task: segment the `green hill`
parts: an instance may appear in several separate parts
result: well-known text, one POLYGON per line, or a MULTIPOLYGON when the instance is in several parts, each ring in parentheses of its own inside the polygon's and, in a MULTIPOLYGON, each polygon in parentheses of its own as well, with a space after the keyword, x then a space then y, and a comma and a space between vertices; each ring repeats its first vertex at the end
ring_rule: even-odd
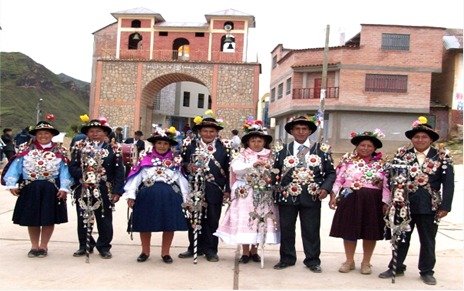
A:
POLYGON ((51 123, 59 130, 69 132, 71 125, 80 123, 79 116, 88 112, 90 87, 89 83, 78 80, 63 74, 56 75, 45 67, 23 54, 18 52, 0 52, 0 70, 1 74, 0 85, 0 124, 1 128, 9 127, 13 129, 13 133, 19 132, 21 128, 35 125, 37 117, 37 106, 41 98, 41 120, 44 120, 46 114, 50 113, 54 115, 56 120, 51 123))

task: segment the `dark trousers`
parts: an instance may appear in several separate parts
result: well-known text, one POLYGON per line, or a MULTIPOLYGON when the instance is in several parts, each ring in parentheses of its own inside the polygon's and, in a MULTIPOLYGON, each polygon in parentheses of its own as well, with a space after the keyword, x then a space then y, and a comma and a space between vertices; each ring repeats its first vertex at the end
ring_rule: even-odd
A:
MULTIPOLYGON (((113 236, 112 214, 112 210, 110 204, 107 194, 102 194, 103 204, 102 206, 95 210, 95 221, 97 225, 98 235, 97 242, 90 234, 90 248, 96 247, 99 252, 105 252, 111 250, 111 243, 113 236)), ((87 233, 88 229, 83 217, 84 210, 80 207, 78 202, 76 203, 77 217, 77 230, 79 242, 79 249, 86 249, 87 233)))
MULTIPOLYGON (((411 231, 406 233, 405 240, 398 243, 397 260, 397 271, 404 271, 406 266, 404 264, 410 244, 411 235, 416 225, 420 242, 420 249, 418 267, 420 271, 420 275, 433 275, 434 271, 433 270, 436 262, 435 251, 435 239, 438 227, 438 226, 434 221, 435 214, 412 214, 410 223, 411 231)), ((389 268, 392 268, 393 264, 393 258, 389 264, 389 268)))
POLYGON ((304 207, 300 205, 279 205, 279 214, 281 235, 280 254, 280 261, 289 264, 295 264, 297 258, 296 256, 295 241, 296 231, 295 233, 297 216, 299 215, 303 247, 305 255, 304 264, 309 267, 321 264, 320 258, 320 219, 321 213, 320 204, 313 207, 304 207))
MULTIPOLYGON (((219 240, 217 236, 213 235, 217 229, 219 225, 220 215, 221 217, 222 204, 212 204, 208 203, 206 210, 206 216, 204 215, 202 216, 200 233, 198 235, 197 248, 198 252, 202 252, 207 255, 216 255, 218 252, 218 246, 219 240)), ((194 240, 194 233, 192 228, 189 223, 188 235, 189 241, 189 245, 188 250, 193 252, 194 240)))

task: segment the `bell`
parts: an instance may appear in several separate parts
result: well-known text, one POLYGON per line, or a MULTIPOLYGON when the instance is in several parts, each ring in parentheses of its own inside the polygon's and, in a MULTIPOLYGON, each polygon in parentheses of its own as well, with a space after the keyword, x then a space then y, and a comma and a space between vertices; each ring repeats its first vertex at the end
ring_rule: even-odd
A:
POLYGON ((137 33, 135 33, 132 39, 135 40, 139 40, 140 39, 140 35, 137 33))
POLYGON ((233 44, 232 46, 232 42, 231 41, 227 47, 227 49, 234 49, 233 44))

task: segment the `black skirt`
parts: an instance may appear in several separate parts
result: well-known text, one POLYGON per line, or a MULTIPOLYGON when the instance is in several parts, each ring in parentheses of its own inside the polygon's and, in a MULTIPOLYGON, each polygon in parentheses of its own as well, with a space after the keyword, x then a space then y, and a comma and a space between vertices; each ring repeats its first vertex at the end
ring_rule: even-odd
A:
POLYGON ((362 188, 351 193, 340 201, 335 212, 329 236, 342 238, 346 240, 355 240, 359 239, 372 240, 382 240, 384 236, 384 229, 385 223, 383 219, 382 204, 382 189, 362 188))
POLYGON ((18 224, 22 226, 48 226, 68 222, 67 207, 66 202, 58 199, 57 196, 58 190, 54 183, 43 180, 37 180, 25 185, 21 190, 15 205, 12 219, 14 224, 18 224))

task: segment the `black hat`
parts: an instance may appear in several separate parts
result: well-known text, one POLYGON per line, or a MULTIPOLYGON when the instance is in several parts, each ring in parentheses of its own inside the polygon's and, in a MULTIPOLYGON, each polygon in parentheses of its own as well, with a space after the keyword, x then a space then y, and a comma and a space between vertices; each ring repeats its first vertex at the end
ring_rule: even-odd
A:
POLYGON ((30 129, 29 134, 36 136, 37 131, 41 130, 45 130, 50 132, 55 136, 60 134, 60 132, 52 126, 49 122, 45 121, 39 121, 35 127, 31 130, 30 129))
POLYGON ((195 131, 199 131, 201 128, 206 127, 211 127, 217 129, 218 131, 223 129, 224 128, 222 122, 222 120, 218 120, 216 119, 212 110, 207 110, 204 114, 203 116, 196 116, 193 120, 195 124, 192 129, 195 131))
POLYGON ((143 136, 143 132, 139 130, 138 130, 136 131, 135 131, 134 135, 141 136, 143 136))
POLYGON ((147 138, 147 141, 151 142, 153 144, 160 140, 169 142, 170 145, 173 146, 177 145, 178 143, 175 139, 178 133, 174 126, 166 129, 162 129, 158 127, 156 127, 154 132, 153 132, 151 137, 147 138))
POLYGON ((90 128, 96 128, 94 127, 100 128, 104 131, 105 131, 108 136, 112 131, 111 127, 110 127, 107 125, 105 120, 101 120, 96 119, 92 120, 87 124, 81 127, 81 133, 87 134, 90 128))
POLYGON ((317 126, 315 122, 315 117, 305 116, 296 116, 298 117, 291 118, 288 123, 285 124, 285 127, 284 127, 287 133, 291 134, 291 131, 294 125, 299 124, 303 124, 308 126, 311 131, 311 134, 315 132, 317 130, 317 126))
POLYGON ((244 134, 241 139, 242 144, 247 145, 248 142, 250 138, 254 136, 258 136, 264 138, 265 142, 269 145, 272 141, 273 140, 272 136, 268 134, 266 130, 262 125, 262 121, 249 119, 245 123, 243 127, 244 134))
POLYGON ((361 142, 364 140, 370 140, 373 144, 376 149, 382 148, 382 142, 379 140, 385 136, 381 130, 380 129, 376 129, 373 131, 366 131, 358 133, 354 132, 351 133, 351 143, 356 146, 361 142))
POLYGON ((405 132, 405 136, 409 139, 412 139, 416 133, 421 132, 423 132, 429 135, 433 142, 437 141, 439 138, 439 134, 435 131, 433 129, 431 125, 427 124, 427 118, 423 116, 420 116, 417 120, 413 122, 412 127, 412 129, 405 132))

